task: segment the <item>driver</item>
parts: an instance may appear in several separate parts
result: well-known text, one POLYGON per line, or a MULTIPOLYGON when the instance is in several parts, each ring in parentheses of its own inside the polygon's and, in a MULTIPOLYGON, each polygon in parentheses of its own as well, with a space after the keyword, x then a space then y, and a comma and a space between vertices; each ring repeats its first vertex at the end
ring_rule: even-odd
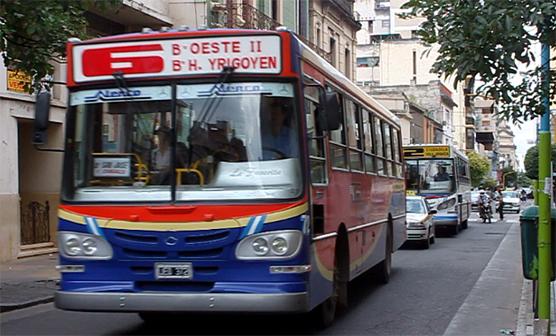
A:
POLYGON ((297 157, 297 144, 291 141, 295 132, 289 126, 289 106, 285 100, 279 98, 275 98, 270 102, 268 110, 269 112, 269 125, 263 130, 262 139, 262 143, 264 155, 264 159, 279 159, 287 157, 297 157))

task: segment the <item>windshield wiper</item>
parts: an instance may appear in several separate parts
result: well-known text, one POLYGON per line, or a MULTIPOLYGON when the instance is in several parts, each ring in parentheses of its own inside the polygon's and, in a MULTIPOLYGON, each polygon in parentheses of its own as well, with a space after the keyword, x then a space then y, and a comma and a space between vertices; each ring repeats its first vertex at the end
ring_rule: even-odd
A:
POLYGON ((125 78, 123 72, 119 71, 112 74, 118 88, 123 95, 128 96, 130 91, 125 78))
POLYGON ((208 96, 204 103, 199 116, 198 120, 201 124, 206 121, 210 119, 210 117, 220 104, 221 100, 221 96, 217 95, 217 99, 209 99, 214 95, 214 91, 221 85, 229 80, 235 69, 234 67, 229 66, 225 66, 222 71, 218 79, 211 88, 208 92, 210 92, 210 96, 208 96), (218 104, 215 107, 214 104, 218 104))

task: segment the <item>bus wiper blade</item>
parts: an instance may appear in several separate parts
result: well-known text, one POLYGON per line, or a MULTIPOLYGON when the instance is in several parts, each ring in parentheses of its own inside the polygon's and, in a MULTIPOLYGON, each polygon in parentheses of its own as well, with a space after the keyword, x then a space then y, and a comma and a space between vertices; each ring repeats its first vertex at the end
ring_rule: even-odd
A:
POLYGON ((119 71, 112 74, 115 80, 117 86, 120 91, 123 95, 128 96, 130 91, 125 78, 123 72, 119 71))
POLYGON ((229 66, 224 66, 220 76, 208 92, 211 94, 207 99, 203 105, 198 121, 202 123, 206 120, 208 120, 211 113, 218 106, 213 106, 216 101, 220 102, 220 99, 209 99, 213 94, 213 93, 218 86, 228 81, 236 68, 229 66))

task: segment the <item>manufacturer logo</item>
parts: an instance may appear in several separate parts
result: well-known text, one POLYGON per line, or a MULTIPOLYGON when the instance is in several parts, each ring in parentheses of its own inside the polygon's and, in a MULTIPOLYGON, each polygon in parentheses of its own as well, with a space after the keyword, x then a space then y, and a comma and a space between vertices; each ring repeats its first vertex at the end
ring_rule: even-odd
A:
POLYGON ((166 237, 165 244, 169 246, 173 246, 177 244, 178 240, 179 239, 173 236, 169 236, 167 239, 166 237))
POLYGON ((92 49, 85 50, 82 55, 83 76, 91 77, 112 75, 116 72, 120 72, 124 74, 138 74, 149 73, 154 74, 162 72, 164 68, 164 60, 162 56, 163 48, 161 44, 146 44, 144 45, 137 45, 129 46, 92 49))
POLYGON ((267 89, 260 85, 240 85, 224 84, 220 84, 215 86, 210 90, 198 92, 198 97, 212 96, 214 95, 219 96, 242 95, 251 93, 260 94, 272 94, 272 91, 267 89))
POLYGON ((85 102, 109 101, 120 100, 124 99, 127 100, 146 99, 150 99, 150 96, 141 96, 141 90, 135 89, 130 89, 126 90, 122 89, 116 90, 100 90, 95 94, 84 98, 85 102))

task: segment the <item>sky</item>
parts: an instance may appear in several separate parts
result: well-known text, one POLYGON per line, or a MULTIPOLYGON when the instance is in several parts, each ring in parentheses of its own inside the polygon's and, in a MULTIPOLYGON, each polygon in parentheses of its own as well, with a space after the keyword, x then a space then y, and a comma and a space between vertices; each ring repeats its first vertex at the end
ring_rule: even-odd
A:
MULTIPOLYGON (((537 119, 533 119, 516 126, 510 123, 514 134, 514 143, 517 147, 516 152, 519 163, 520 170, 524 171, 524 166, 523 164, 525 155, 528 149, 536 144, 537 136, 537 119)), ((535 41, 530 48, 534 50, 536 62, 531 65, 532 67, 540 65, 541 55, 541 44, 535 41)), ((520 73, 528 68, 524 65, 518 63, 518 68, 520 68, 520 73)), ((521 81, 521 77, 514 78, 515 82, 521 81)))
POLYGON ((517 147, 516 152, 520 167, 520 171, 524 169, 523 166, 524 158, 526 153, 529 148, 535 145, 536 141, 536 131, 537 119, 533 120, 530 120, 522 124, 517 126, 512 124, 511 127, 514 134, 514 143, 517 147))

